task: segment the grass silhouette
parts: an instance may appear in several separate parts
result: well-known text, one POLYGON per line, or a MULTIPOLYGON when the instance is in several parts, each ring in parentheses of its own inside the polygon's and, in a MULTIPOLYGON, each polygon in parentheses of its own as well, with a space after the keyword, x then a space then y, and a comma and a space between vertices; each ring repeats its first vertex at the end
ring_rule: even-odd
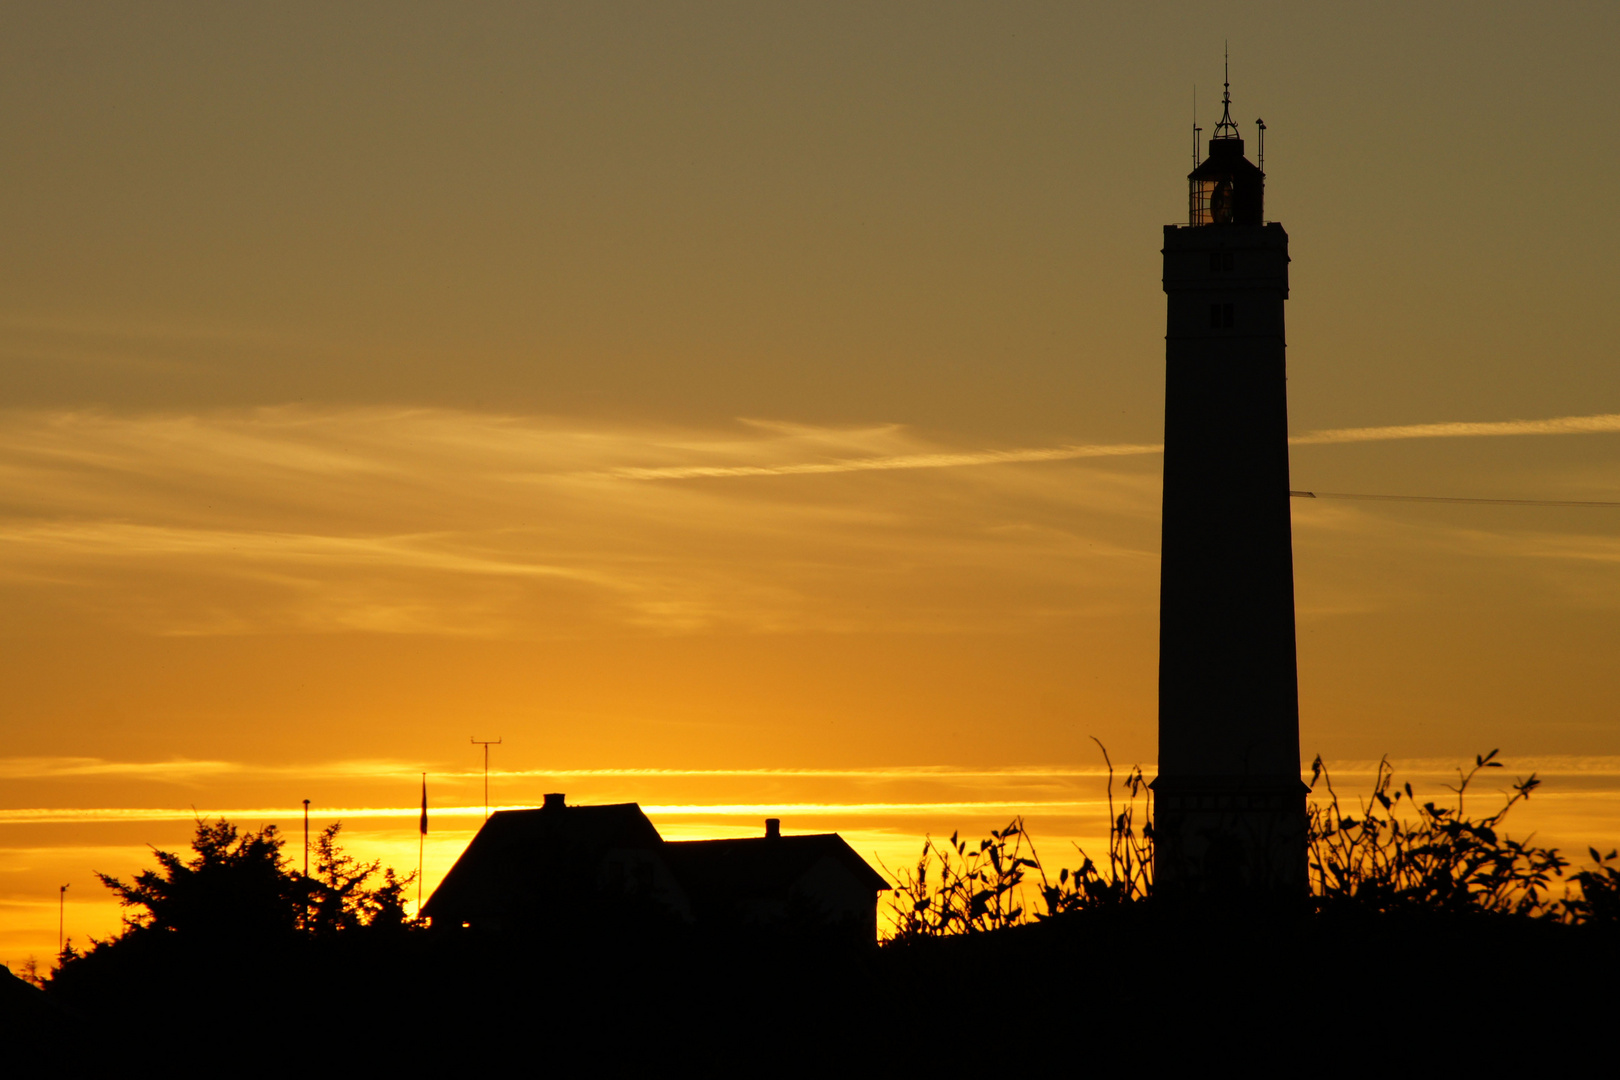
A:
MULTIPOLYGON (((1510 916, 1576 924, 1620 924, 1620 852, 1588 849, 1594 865, 1564 878, 1570 863, 1557 850, 1507 836, 1502 823, 1514 806, 1530 797, 1542 782, 1534 775, 1516 780, 1501 807, 1479 817, 1468 813, 1468 789, 1482 771, 1503 768, 1494 749, 1457 772, 1453 806, 1417 801, 1409 783, 1396 786, 1394 769, 1386 757, 1379 764, 1370 792, 1352 806, 1341 799, 1320 756, 1313 761, 1308 829, 1310 908, 1318 913, 1394 914, 1403 912, 1510 916)), ((996 931, 1094 909, 1150 902, 1153 896, 1152 793, 1139 766, 1125 775, 1123 803, 1116 805, 1114 766, 1103 749, 1108 768, 1109 831, 1107 855, 1100 864, 1077 844, 1078 867, 1048 870, 1020 816, 974 845, 954 833, 947 842, 926 838, 916 865, 892 872, 890 944, 996 931)))
POLYGON ((1139 765, 1130 769, 1124 781, 1126 799, 1116 807, 1114 768, 1106 750, 1099 741, 1108 769, 1109 835, 1108 850, 1102 867, 1077 844, 1080 861, 1076 869, 1064 867, 1049 875, 1020 816, 971 847, 954 832, 946 843, 926 837, 916 867, 888 873, 895 883, 889 900, 894 928, 887 940, 901 942, 923 938, 987 932, 1084 910, 1143 901, 1151 897, 1153 864, 1152 793, 1139 765))

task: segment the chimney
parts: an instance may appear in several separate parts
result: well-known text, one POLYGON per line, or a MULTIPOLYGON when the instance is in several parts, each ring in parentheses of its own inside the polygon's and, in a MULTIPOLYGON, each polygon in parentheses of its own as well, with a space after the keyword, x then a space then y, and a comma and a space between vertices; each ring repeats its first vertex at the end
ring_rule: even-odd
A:
POLYGON ((565 808, 565 795, 562 793, 546 793, 544 796, 543 809, 551 811, 559 811, 565 808))
POLYGON ((779 839, 781 835, 780 828, 780 819, 776 818, 767 818, 765 821, 766 830, 765 835, 767 839, 779 839))

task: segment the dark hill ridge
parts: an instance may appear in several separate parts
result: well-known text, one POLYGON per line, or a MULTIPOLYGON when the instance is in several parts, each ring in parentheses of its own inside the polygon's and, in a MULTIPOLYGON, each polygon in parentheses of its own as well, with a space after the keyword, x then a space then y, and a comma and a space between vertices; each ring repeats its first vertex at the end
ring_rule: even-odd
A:
POLYGON ((1187 917, 1136 905, 990 933, 862 950, 837 937, 659 935, 612 937, 568 927, 544 934, 405 934, 232 950, 169 938, 71 967, 50 991, 85 1017, 74 1044, 98 1046, 110 1062, 162 1032, 181 1029, 218 1070, 242 1065, 243 1026, 268 1023, 314 1059, 366 1047, 364 1059, 379 1066, 430 1065, 456 1070, 513 1060, 604 1069, 698 1067, 710 1072, 766 1075, 812 1065, 883 1073, 946 1070, 947 1061, 1071 1064, 1114 1057, 1158 1061, 1208 1054, 1216 1061, 1302 1063, 1335 1046, 1344 1054, 1470 1056, 1494 1042, 1522 1046, 1556 1032, 1571 1036, 1613 1014, 1620 939, 1609 929, 1480 916, 1278 916, 1187 917))

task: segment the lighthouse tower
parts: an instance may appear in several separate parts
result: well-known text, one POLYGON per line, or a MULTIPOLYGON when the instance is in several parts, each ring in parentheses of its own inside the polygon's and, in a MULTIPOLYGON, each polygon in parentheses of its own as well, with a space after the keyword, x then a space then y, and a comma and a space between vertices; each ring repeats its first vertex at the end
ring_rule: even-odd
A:
POLYGON ((1155 780, 1155 886, 1161 896, 1306 895, 1305 785, 1301 782, 1291 543, 1284 317, 1288 288, 1288 236, 1280 223, 1264 221, 1264 172, 1244 156, 1244 142, 1230 116, 1229 83, 1224 115, 1208 143, 1207 158, 1190 173, 1189 221, 1165 228, 1163 285, 1168 298, 1160 643, 1158 776, 1155 780))

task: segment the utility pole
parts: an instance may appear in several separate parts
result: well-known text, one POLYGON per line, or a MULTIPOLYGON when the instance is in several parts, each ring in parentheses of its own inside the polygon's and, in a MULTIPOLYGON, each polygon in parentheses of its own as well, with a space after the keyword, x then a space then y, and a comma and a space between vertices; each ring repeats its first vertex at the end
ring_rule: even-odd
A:
POLYGON ((309 878, 309 853, 310 849, 309 834, 309 810, 311 801, 306 797, 303 801, 304 813, 303 823, 304 841, 304 866, 303 873, 305 878, 309 878))
POLYGON ((59 890, 59 940, 58 955, 59 961, 65 949, 65 894, 69 884, 62 884, 59 890))
POLYGON ((485 818, 487 822, 489 815, 489 799, 488 782, 489 760, 489 746, 494 745, 500 745, 502 741, 500 738, 493 740, 479 740, 471 737, 470 742, 474 744, 483 746, 484 754, 484 800, 485 818))

